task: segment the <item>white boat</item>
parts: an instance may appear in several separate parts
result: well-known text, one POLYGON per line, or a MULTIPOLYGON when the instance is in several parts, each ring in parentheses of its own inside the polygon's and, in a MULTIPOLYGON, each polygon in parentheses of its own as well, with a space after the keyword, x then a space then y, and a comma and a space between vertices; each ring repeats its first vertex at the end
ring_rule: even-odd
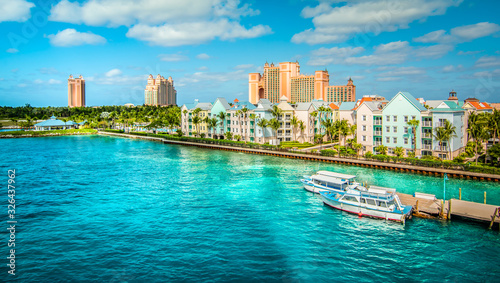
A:
POLYGON ((395 192, 395 189, 372 186, 365 191, 361 191, 355 188, 353 189, 349 189, 345 192, 324 191, 320 193, 323 201, 327 205, 340 210, 359 215, 360 217, 365 216, 400 222, 404 223, 406 219, 411 218, 412 206, 402 205, 398 196, 395 192))
MULTIPOLYGON (((351 175, 343 174, 327 171, 318 171, 317 174, 310 176, 304 176, 305 178, 300 180, 306 190, 315 193, 319 193, 325 191, 344 192, 349 189, 353 189, 361 186, 353 180, 357 177, 355 175, 351 175)), ((363 188, 359 188, 359 190, 363 190, 363 188)))

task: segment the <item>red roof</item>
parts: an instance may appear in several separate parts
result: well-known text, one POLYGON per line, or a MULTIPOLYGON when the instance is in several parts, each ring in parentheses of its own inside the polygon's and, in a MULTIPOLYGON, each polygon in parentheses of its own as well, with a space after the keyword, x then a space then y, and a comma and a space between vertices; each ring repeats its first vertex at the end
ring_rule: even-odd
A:
POLYGON ((240 101, 237 99, 234 100, 235 104, 236 103, 240 101))
POLYGON ((369 101, 373 101, 371 97, 364 97, 360 100, 358 100, 358 102, 353 110, 358 110, 356 109, 364 103, 362 102, 369 101))
POLYGON ((331 109, 336 110, 340 108, 335 104, 333 103, 330 103, 329 106, 331 109))
POLYGON ((492 109, 492 107, 485 102, 478 102, 472 101, 468 101, 469 105, 470 104, 478 110, 492 109))

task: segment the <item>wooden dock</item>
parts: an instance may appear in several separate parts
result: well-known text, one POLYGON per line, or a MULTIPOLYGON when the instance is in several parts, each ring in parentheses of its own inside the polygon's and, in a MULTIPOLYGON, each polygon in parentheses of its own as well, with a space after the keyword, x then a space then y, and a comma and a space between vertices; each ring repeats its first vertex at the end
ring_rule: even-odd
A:
POLYGON ((413 215, 417 217, 426 218, 437 218, 450 220, 455 216, 471 220, 490 223, 490 229, 494 223, 498 223, 500 226, 500 206, 478 203, 456 199, 452 199, 444 202, 440 199, 422 198, 407 194, 397 193, 403 205, 410 205, 414 207, 413 215))

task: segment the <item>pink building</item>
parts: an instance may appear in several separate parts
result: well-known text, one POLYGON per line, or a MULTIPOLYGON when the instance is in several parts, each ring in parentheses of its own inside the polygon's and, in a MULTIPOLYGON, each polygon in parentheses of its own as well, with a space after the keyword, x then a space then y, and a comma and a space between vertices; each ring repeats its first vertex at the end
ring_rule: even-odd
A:
POLYGON ((85 107, 85 81, 82 77, 81 75, 77 78, 73 78, 72 74, 71 76, 70 74, 68 81, 68 107, 85 107))
POLYGON ((172 77, 166 79, 158 74, 155 80, 151 74, 150 74, 148 78, 148 82, 145 89, 145 104, 148 105, 164 106, 171 105, 176 105, 176 97, 177 95, 172 77))
POLYGON ((249 73, 249 101, 255 105, 261 99, 267 99, 273 103, 279 103, 282 96, 286 97, 288 102, 311 102, 313 99, 333 102, 355 101, 355 86, 350 78, 346 86, 329 86, 329 76, 328 71, 315 71, 314 75, 306 75, 300 74, 300 66, 298 62, 284 62, 277 65, 265 63, 264 68, 264 73, 249 73))

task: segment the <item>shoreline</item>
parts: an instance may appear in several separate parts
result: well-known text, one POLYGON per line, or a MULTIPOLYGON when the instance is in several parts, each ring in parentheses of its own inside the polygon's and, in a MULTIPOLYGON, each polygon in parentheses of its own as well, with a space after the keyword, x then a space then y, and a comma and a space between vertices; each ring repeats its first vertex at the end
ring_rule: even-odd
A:
MULTIPOLYGON (((7 134, 10 132, 2 132, 5 134, 0 134, 0 139, 21 138, 25 138, 48 137, 59 136, 82 135, 94 135, 98 134, 98 130, 84 129, 75 129, 73 130, 66 130, 48 131, 47 130, 45 134, 43 131, 22 131, 24 133, 20 134, 7 134), (69 131, 67 132, 60 132, 62 131, 69 131), (33 132, 37 133, 33 135, 33 132)), ((18 131, 14 133, 17 133, 22 132, 18 131)))
POLYGON ((117 133, 104 132, 98 131, 97 134, 149 140, 172 144, 191 146, 203 148, 241 152, 245 153, 267 155, 286 158, 299 159, 310 161, 315 161, 348 165, 395 171, 403 173, 410 173, 423 175, 442 176, 446 173, 450 178, 470 179, 475 180, 500 182, 500 175, 473 172, 467 171, 429 167, 392 163, 355 159, 332 157, 298 153, 246 148, 212 144, 169 140, 161 138, 117 133))

